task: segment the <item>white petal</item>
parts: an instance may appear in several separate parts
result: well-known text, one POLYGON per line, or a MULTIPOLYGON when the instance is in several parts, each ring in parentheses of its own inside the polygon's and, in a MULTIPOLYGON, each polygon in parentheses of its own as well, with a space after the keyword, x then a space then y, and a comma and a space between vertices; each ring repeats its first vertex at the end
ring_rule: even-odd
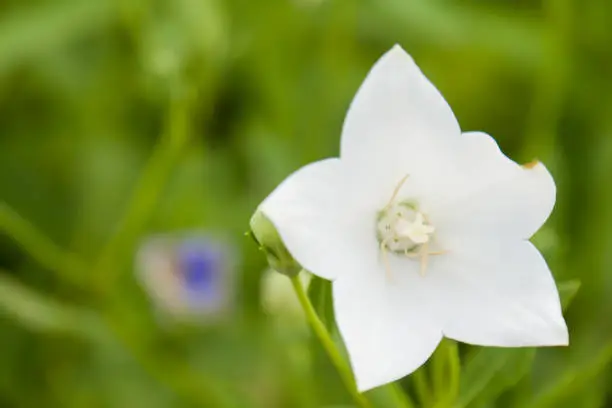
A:
POLYGON ((419 286, 418 263, 410 270, 399 269, 396 262, 392 262, 392 279, 387 279, 385 269, 381 264, 375 265, 369 259, 363 258, 362 267, 354 270, 354 276, 344 276, 333 282, 333 296, 336 320, 350 357, 358 388, 363 391, 391 382, 410 374, 424 363, 434 351, 442 337, 440 326, 427 312, 427 290, 419 286))
POLYGON ((460 135, 460 128, 449 106, 438 91, 423 74, 411 57, 397 44, 374 65, 355 97, 347 114, 344 124, 341 143, 341 159, 354 163, 379 171, 396 180, 407 173, 431 179, 430 172, 443 172, 441 168, 448 162, 444 153, 449 151, 460 135))
POLYGON ((556 195, 556 187, 552 177, 543 164, 539 163, 526 167, 520 166, 505 156, 491 137, 483 133, 475 132, 462 135, 462 143, 459 152, 459 169, 463 178, 461 190, 457 190, 458 196, 453 200, 448 201, 437 222, 436 226, 444 229, 450 234, 468 230, 475 234, 494 234, 526 239, 532 236, 543 224, 549 216, 554 206, 556 195))
POLYGON ((288 250, 303 267, 314 274, 327 279, 334 279, 344 271, 359 264, 359 254, 369 251, 375 253, 377 249, 373 226, 375 213, 364 215, 359 195, 362 190, 355 185, 356 180, 349 177, 339 159, 327 159, 304 166, 284 180, 260 205, 260 209, 275 226, 288 250))
POLYGON ((486 186, 493 184, 499 181, 513 177, 518 170, 520 170, 520 166, 509 158, 502 152, 494 138, 483 132, 465 132, 461 135, 456 154, 457 169, 461 171, 462 175, 465 179, 466 186, 462 189, 464 193, 471 193, 476 190, 481 190, 486 186))
POLYGON ((443 330, 445 336, 467 343, 490 346, 502 346, 507 347, 561 345, 568 345, 568 331, 562 315, 559 297, 554 280, 544 259, 535 247, 528 241, 504 241, 492 239, 486 242, 464 242, 462 247, 457 246, 452 252, 432 260, 428 273, 439 292, 436 298, 439 302, 437 306, 439 315, 444 319, 443 330))

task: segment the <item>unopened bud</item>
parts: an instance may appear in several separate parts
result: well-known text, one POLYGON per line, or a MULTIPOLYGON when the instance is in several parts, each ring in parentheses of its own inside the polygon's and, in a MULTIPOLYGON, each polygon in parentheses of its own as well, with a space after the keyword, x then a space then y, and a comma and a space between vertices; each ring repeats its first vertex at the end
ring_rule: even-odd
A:
POLYGON ((253 238, 257 241, 261 251, 265 253, 269 264, 273 270, 291 277, 298 275, 302 268, 300 264, 294 259, 285 246, 274 225, 261 211, 257 210, 250 220, 250 225, 253 238))

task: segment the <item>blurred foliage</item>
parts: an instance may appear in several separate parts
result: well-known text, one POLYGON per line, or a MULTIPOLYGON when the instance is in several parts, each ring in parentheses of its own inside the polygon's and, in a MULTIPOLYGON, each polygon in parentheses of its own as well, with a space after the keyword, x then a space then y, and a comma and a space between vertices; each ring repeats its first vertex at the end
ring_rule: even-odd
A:
MULTIPOLYGON (((612 148, 612 4, 603 0, 496 0, 255 0, 0 0, 0 407, 285 407, 352 406, 349 396, 318 342, 301 326, 278 324, 261 310, 259 288, 265 260, 245 233, 252 210, 287 174, 308 162, 337 154, 339 134, 346 108, 371 64, 396 42, 403 45, 447 98, 464 129, 481 129, 495 136, 504 151, 519 162, 539 158, 549 166, 558 184, 558 202, 553 217, 535 239, 562 286, 562 296, 574 296, 578 279, 582 286, 567 313, 572 346, 561 349, 515 350, 482 349, 446 342, 425 367, 400 383, 422 407, 606 407, 612 403, 612 148), (239 304, 231 321, 210 327, 160 323, 132 273, 133 254, 141 238, 149 233, 198 228, 233 237, 243 261, 238 282, 239 304), (460 389, 449 388, 443 352, 461 359, 460 389)), ((333 327, 328 286, 314 279, 310 293, 327 326, 333 327)), ((377 390, 367 394, 379 406, 397 406, 393 397, 377 390)))

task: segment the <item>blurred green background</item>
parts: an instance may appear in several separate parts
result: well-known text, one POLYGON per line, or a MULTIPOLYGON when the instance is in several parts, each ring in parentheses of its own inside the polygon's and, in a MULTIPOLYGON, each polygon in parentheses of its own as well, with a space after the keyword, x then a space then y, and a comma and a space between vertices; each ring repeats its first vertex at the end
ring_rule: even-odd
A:
MULTIPOLYGON (((612 407, 612 39, 612 3, 602 0, 369 0, 1 0, 0 5, 0 407, 350 407, 352 401, 324 352, 297 315, 263 313, 261 285, 266 260, 244 233, 254 208, 288 173, 311 161, 338 154, 340 128, 349 103, 372 63, 396 42, 401 44, 448 99, 464 130, 483 130, 495 136, 504 151, 520 163, 539 158, 549 167, 558 184, 558 202, 553 216, 536 238, 567 298, 582 284, 566 313, 572 345, 565 349, 507 350, 461 346, 462 367, 459 391, 450 386, 439 350, 427 366, 400 382, 418 407, 612 407), (237 301, 229 319, 213 325, 163 322, 134 276, 134 252, 146 234, 200 229, 230 238, 241 261, 236 282, 237 301)), ((329 314, 329 295, 323 282, 314 280, 310 291, 321 314, 329 314)), ((366 394, 378 406, 398 406, 383 389, 366 394)))

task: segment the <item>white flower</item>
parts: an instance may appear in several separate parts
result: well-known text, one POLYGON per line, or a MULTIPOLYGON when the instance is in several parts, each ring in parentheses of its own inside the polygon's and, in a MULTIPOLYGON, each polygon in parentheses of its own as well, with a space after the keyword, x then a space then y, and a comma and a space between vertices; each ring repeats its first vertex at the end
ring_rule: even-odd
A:
POLYGON ((366 390, 400 378, 416 370, 431 355, 443 336, 471 344, 508 347, 568 345, 568 335, 553 277, 543 257, 528 240, 541 226, 554 208, 556 188, 553 179, 541 162, 520 166, 505 156, 491 137, 481 132, 462 132, 448 104, 401 47, 395 46, 375 64, 350 106, 342 131, 340 158, 325 159, 306 166, 289 176, 258 208, 272 221, 290 253, 304 268, 321 277, 333 280, 333 292, 336 320, 348 350, 359 390, 366 390))

